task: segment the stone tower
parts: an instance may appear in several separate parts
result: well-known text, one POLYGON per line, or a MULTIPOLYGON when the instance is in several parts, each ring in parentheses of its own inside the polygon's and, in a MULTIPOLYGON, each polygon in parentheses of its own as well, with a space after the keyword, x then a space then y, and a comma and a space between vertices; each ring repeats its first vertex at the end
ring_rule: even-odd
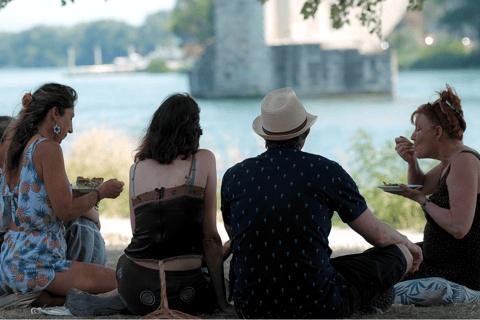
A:
POLYGON ((272 73, 271 50, 265 43, 264 30, 263 6, 258 0, 215 0, 215 42, 208 46, 205 54, 191 73, 191 81, 192 93, 198 96, 221 97, 239 97, 262 96, 271 91, 272 86, 270 77, 272 73))

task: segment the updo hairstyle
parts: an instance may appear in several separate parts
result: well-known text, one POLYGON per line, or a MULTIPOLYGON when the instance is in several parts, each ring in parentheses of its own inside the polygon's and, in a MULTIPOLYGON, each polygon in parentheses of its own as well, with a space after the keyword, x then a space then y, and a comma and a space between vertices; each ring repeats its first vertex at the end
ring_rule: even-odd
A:
POLYGON ((414 124, 415 117, 419 114, 424 114, 430 122, 431 127, 441 126, 444 132, 452 139, 462 140, 464 131, 466 130, 466 124, 461 106, 461 101, 454 89, 452 89, 447 83, 446 90, 438 92, 440 98, 433 103, 422 104, 412 115, 411 120, 412 124, 414 124))

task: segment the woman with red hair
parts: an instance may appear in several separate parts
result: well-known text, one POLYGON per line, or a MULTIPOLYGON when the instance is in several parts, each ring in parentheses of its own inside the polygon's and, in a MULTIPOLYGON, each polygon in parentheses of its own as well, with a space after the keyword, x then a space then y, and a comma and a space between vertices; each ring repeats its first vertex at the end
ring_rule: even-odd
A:
POLYGON ((413 143, 404 137, 396 138, 396 151, 408 164, 408 184, 423 185, 416 191, 402 184, 399 186, 405 191, 397 193, 421 204, 427 221, 424 231, 424 240, 421 244, 424 258, 418 271, 407 275, 404 280, 433 277, 440 277, 475 290, 480 290, 480 169, 480 153, 464 145, 462 140, 466 125, 460 99, 452 88, 447 84, 446 90, 439 92, 439 97, 435 102, 422 105, 412 114, 411 120, 415 125, 415 130, 411 137, 413 143), (441 162, 426 174, 421 169, 417 160, 422 158, 437 159, 441 162))

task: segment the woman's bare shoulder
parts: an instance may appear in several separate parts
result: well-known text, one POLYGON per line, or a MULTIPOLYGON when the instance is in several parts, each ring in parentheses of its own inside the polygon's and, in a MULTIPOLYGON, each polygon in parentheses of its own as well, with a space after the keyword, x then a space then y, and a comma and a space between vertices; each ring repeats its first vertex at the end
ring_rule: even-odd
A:
POLYGON ((207 149, 199 149, 195 156, 196 156, 197 159, 211 160, 215 160, 215 156, 213 152, 207 149))
POLYGON ((459 171, 457 170, 463 171, 480 170, 480 162, 478 156, 477 158, 478 154, 475 150, 469 148, 464 150, 460 152, 453 157, 451 161, 452 167, 452 171, 459 171), (473 151, 477 154, 476 155, 471 153, 472 152, 464 152, 465 151, 473 151))
POLYGON ((47 139, 38 143, 35 150, 35 155, 48 157, 51 156, 55 156, 62 155, 63 157, 63 152, 61 146, 56 142, 52 140, 48 139, 47 139))

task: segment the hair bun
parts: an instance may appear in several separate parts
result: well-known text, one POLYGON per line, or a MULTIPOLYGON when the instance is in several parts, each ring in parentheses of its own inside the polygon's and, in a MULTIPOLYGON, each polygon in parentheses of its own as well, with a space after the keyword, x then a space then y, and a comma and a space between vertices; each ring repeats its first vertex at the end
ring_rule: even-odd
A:
POLYGON ((24 95, 22 99, 22 104, 25 109, 28 109, 33 100, 33 97, 31 93, 29 92, 24 95))

